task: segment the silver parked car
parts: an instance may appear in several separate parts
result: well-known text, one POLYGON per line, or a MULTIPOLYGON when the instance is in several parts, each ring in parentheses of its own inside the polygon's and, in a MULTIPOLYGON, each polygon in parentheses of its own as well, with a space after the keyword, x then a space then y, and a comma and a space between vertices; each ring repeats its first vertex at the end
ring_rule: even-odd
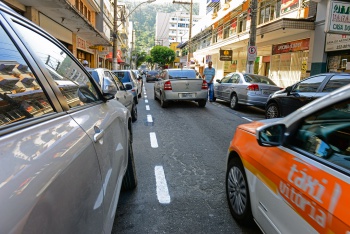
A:
POLYGON ((217 79, 214 85, 214 100, 219 99, 229 102, 232 109, 238 109, 240 105, 246 105, 253 106, 264 107, 270 94, 281 89, 272 80, 267 77, 259 75, 242 73, 237 72, 233 72, 228 74, 221 79, 217 79))
MULTIPOLYGON (((91 74, 94 79, 101 87, 103 91, 110 93, 115 94, 115 98, 124 105, 124 106, 128 108, 131 113, 132 119, 133 123, 134 122, 136 121, 138 117, 137 112, 137 105, 133 97, 132 93, 127 91, 127 89, 121 81, 111 71, 105 68, 87 68, 88 72, 91 74)), ((128 83, 126 86, 130 86, 128 83)))
POLYGON ((113 70, 112 72, 121 80, 124 85, 128 84, 131 85, 130 93, 131 91, 134 96, 134 99, 137 104, 138 104, 138 100, 141 95, 142 89, 141 91, 141 86, 137 80, 135 73, 130 70, 113 70))
POLYGON ((0 2, 0 66, 0 148, 0 233, 111 233, 112 228, 121 189, 131 189, 136 187, 137 183, 133 157, 131 119, 131 115, 127 108, 115 99, 113 94, 103 92, 82 65, 64 45, 33 23, 16 13, 0 2))
POLYGON ((208 86, 206 81, 197 77, 196 75, 196 71, 192 69, 164 69, 160 74, 158 79, 154 85, 154 98, 160 100, 161 107, 166 107, 170 101, 194 101, 198 102, 199 107, 205 107, 207 101, 208 95, 208 86))

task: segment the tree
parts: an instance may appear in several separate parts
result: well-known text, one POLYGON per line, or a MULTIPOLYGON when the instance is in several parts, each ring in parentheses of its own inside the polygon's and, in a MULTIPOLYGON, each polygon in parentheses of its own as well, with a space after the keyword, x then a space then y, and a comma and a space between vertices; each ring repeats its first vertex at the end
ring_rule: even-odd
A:
POLYGON ((137 67, 138 67, 145 61, 147 54, 145 51, 133 51, 132 54, 132 58, 136 66, 137 67))
POLYGON ((145 59, 145 60, 150 66, 152 70, 154 66, 154 64, 152 56, 148 55, 147 55, 145 59))
POLYGON ((164 46, 154 46, 151 50, 150 52, 153 62, 158 64, 159 66, 163 66, 170 63, 174 61, 176 56, 175 52, 169 48, 164 46))

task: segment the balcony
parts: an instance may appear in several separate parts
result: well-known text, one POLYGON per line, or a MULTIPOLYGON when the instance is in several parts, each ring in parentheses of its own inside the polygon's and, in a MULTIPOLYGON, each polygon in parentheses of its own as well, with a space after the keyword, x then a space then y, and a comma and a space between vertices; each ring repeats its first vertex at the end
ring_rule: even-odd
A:
POLYGON ((207 0, 207 7, 214 7, 220 4, 220 0, 207 0))

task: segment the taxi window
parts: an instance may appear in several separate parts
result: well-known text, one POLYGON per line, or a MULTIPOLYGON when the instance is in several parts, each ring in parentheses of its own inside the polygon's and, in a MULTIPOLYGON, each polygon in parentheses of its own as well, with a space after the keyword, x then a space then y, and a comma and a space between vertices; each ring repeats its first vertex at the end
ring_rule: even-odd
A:
POLYGON ((55 112, 43 90, 40 83, 9 37, 0 25, 0 107, 0 127, 3 126, 30 118, 34 118, 55 112))
POLYGON ((312 154, 317 157, 348 170, 350 170, 350 99, 328 107, 306 118, 301 125, 296 135, 295 147, 296 146, 312 154))
POLYGON ((31 48, 35 52, 45 65, 46 69, 51 75, 55 82, 66 99, 68 105, 71 109, 91 103, 96 102, 100 100, 96 90, 89 78, 79 66, 66 52, 46 38, 35 32, 19 24, 16 24, 23 37, 30 38, 32 39, 26 41, 28 42, 31 48))

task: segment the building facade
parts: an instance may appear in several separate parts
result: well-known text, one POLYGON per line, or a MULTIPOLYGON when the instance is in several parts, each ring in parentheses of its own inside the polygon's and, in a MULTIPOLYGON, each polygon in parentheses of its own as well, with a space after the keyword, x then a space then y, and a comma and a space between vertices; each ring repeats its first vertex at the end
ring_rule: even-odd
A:
MULTIPOLYGON (((179 43, 183 42, 188 41, 189 37, 190 17, 190 12, 178 11, 171 13, 157 13, 156 18, 156 26, 155 41, 155 45, 160 45, 169 47, 171 43, 177 42, 179 43)), ((201 16, 197 15, 192 15, 192 26, 196 25, 201 18, 201 16)))
MULTIPOLYGON (((258 6, 256 10, 257 22, 254 57, 254 73, 269 76, 279 87, 286 87, 314 73, 325 72, 325 55, 318 56, 319 49, 319 45, 315 51, 314 46, 320 37, 325 36, 325 32, 317 32, 318 22, 325 21, 326 11, 321 12, 317 5, 323 5, 327 7, 327 0, 318 0, 321 2, 315 2, 307 0, 257 0, 258 6), (316 18, 317 13, 323 17, 316 18), (319 65, 318 59, 322 60, 319 65)), ((247 68, 247 61, 252 52, 248 51, 249 41, 251 34, 251 17, 252 13, 251 0, 232 1, 226 0, 207 0, 207 14, 193 29, 193 34, 191 45, 198 70, 201 71, 210 59, 217 70, 217 78, 223 77, 225 74, 236 71, 245 72, 247 68), (220 61, 220 51, 232 50, 232 61, 220 61)))

